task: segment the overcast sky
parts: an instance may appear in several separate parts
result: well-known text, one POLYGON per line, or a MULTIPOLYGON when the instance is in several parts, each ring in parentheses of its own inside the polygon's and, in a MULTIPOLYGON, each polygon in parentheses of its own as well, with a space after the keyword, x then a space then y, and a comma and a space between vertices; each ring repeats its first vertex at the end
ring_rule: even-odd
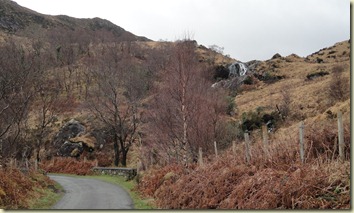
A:
POLYGON ((98 17, 106 19, 134 34, 147 37, 156 41, 161 39, 171 41, 181 38, 188 32, 198 43, 208 47, 214 44, 224 48, 224 54, 228 54, 234 58, 245 62, 253 59, 264 60, 271 58, 276 52, 284 56, 295 53, 301 56, 306 56, 322 48, 350 38, 350 0, 344 0, 13 0, 21 5, 41 13, 53 15, 66 15, 79 18, 91 18, 98 17))

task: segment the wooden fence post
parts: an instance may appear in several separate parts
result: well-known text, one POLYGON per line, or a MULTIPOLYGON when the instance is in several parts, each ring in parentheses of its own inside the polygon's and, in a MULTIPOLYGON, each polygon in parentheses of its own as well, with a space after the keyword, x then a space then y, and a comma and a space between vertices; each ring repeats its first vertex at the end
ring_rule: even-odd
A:
POLYGON ((215 153, 216 157, 218 157, 218 153, 216 140, 215 142, 214 140, 214 145, 215 153))
POLYGON ((244 133, 245 142, 245 146, 246 160, 247 164, 249 164, 251 159, 250 146, 249 135, 246 131, 246 133, 244 133))
POLYGON ((232 141, 232 150, 234 155, 236 155, 236 141, 232 141))
POLYGON ((34 162, 35 170, 36 172, 38 169, 38 162, 36 158, 34 162))
POLYGON ((305 122, 301 121, 299 127, 299 135, 300 151, 300 158, 302 163, 306 162, 305 161, 304 156, 305 156, 304 143, 304 123, 305 122))
POLYGON ((10 169, 13 169, 13 165, 14 163, 12 158, 10 158, 10 169))
POLYGON ((0 169, 1 169, 5 166, 3 160, 3 150, 2 152, 3 148, 2 150, 3 144, 3 143, 1 139, 0 140, 0 169))
POLYGON ((203 148, 199 147, 199 159, 198 157, 199 166, 203 166, 203 156, 202 149, 203 148))
POLYGON ((339 157, 341 161, 343 161, 345 160, 344 151, 344 134, 343 127, 342 112, 339 111, 337 115, 338 121, 338 141, 339 153, 339 157))
POLYGON ((269 151, 268 146, 269 148, 268 137, 268 130, 266 125, 262 125, 262 129, 263 143, 263 149, 267 157, 269 157, 269 151))

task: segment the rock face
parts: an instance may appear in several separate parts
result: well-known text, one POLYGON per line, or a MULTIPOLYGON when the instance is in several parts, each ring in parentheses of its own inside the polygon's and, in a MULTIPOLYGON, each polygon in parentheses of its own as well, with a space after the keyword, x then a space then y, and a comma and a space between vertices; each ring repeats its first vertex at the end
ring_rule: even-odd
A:
POLYGON ((228 67, 218 67, 219 70, 216 70, 216 72, 214 72, 219 74, 223 72, 223 75, 226 75, 228 72, 228 76, 226 79, 222 78, 224 80, 221 80, 217 82, 212 85, 213 88, 220 88, 218 87, 228 88, 233 90, 240 86, 248 76, 250 73, 248 68, 248 64, 252 66, 256 66, 257 65, 257 61, 253 61, 249 63, 236 62, 232 64, 227 68, 228 67), (222 68, 223 70, 220 69, 222 68))
POLYGON ((77 121, 73 119, 72 119, 63 126, 55 137, 53 141, 53 145, 56 151, 57 150, 58 150, 56 154, 60 156, 71 156, 71 153, 76 149, 78 150, 80 154, 82 153, 83 149, 83 145, 80 146, 80 143, 70 142, 69 139, 74 138, 81 135, 85 132, 85 127, 77 121))
POLYGON ((84 132, 85 131, 85 127, 77 121, 73 119, 68 122, 61 128, 54 141, 54 143, 59 142, 61 142, 67 140, 71 138, 77 137, 79 134, 84 132))
POLYGON ((282 56, 278 53, 276 53, 271 59, 281 58, 282 56))
POLYGON ((60 156, 65 157, 78 157, 83 153, 84 149, 83 144, 81 142, 79 143, 67 141, 65 141, 63 145, 60 148, 57 154, 60 156))

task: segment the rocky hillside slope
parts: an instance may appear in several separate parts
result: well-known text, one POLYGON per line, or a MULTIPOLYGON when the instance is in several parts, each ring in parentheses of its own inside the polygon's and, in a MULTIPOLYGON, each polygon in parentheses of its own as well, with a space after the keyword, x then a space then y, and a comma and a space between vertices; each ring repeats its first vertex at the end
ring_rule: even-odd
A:
MULTIPOLYGON (((258 62, 254 69, 253 82, 242 89, 239 95, 237 95, 235 101, 237 109, 237 119, 245 112, 261 110, 269 111, 278 111, 280 107, 286 106, 288 111, 288 124, 313 117, 326 112, 331 107, 349 99, 350 69, 350 41, 344 41, 334 44, 333 46, 322 49, 304 58, 298 56, 294 54, 285 57, 279 56, 266 61, 258 62), (345 97, 334 97, 337 96, 331 92, 336 89, 345 91, 345 97), (336 78, 338 82, 334 82, 336 78)), ((349 113, 348 107, 344 112, 349 113)))
MULTIPOLYGON (((41 159, 40 167, 53 172, 65 172, 87 174, 93 165, 112 166, 115 154, 113 141, 118 132, 99 120, 100 116, 104 119, 113 114, 111 109, 101 112, 106 114, 94 114, 94 104, 104 103, 106 107, 118 99, 124 103, 114 109, 125 110, 135 106, 131 117, 127 112, 125 121, 140 121, 142 126, 132 140, 123 141, 134 143, 129 149, 127 167, 138 167, 139 171, 139 190, 147 196, 153 197, 160 208, 230 208, 254 209, 295 208, 301 209, 312 208, 349 208, 350 204, 350 75, 350 41, 343 41, 320 50, 306 57, 300 57, 295 54, 284 56, 277 54, 267 61, 252 61, 244 63, 249 71, 230 76, 227 68, 236 60, 198 44, 197 41, 156 42, 130 33, 106 20, 98 19, 77 19, 65 16, 50 16, 37 13, 8 0, 0 0, 0 55, 7 56, 0 59, 0 80, 7 83, 0 96, 0 132, 9 129, 8 134, 0 135, 5 165, 13 166, 13 158, 24 165, 35 158, 41 159), (149 108, 164 109, 175 91, 169 90, 172 86, 164 82, 174 83, 178 77, 170 78, 169 72, 176 71, 181 62, 173 58, 186 43, 191 57, 196 71, 191 78, 201 80, 185 88, 196 91, 190 103, 208 107, 197 108, 187 116, 203 119, 217 118, 212 129, 205 120, 195 120, 188 133, 195 131, 195 141, 208 134, 206 126, 212 131, 217 131, 204 147, 204 165, 196 165, 197 158, 192 159, 187 168, 172 162, 177 162, 170 147, 178 149, 178 137, 173 138, 174 133, 181 135, 178 119, 178 108, 159 112, 165 112, 170 122, 160 126, 166 132, 177 127, 170 138, 158 138, 154 132, 145 129, 155 130, 148 113, 149 108), (345 151, 344 162, 339 162, 337 145, 337 114, 340 110, 343 114, 345 151), (299 121, 304 121, 306 148, 306 164, 300 163, 298 145, 299 121), (269 148, 267 153, 263 148, 261 125, 269 124, 269 148), (250 133, 251 161, 245 163, 244 132, 250 133), (222 88, 219 96, 204 96, 206 92, 213 91, 214 83, 222 88), (161 96, 163 104, 152 105, 151 101, 166 89, 166 93, 161 96), (218 138, 219 156, 214 156, 214 138, 218 138), (207 114, 212 107, 221 114, 207 114), (52 157, 62 156, 61 160, 52 157)), ((134 126, 135 122, 119 126, 134 126)))
POLYGON ((187 168, 180 165, 170 164, 161 168, 152 166, 139 177, 139 190, 146 196, 154 199, 154 203, 160 208, 167 209, 260 209, 264 210, 275 209, 351 209, 350 188, 351 133, 350 94, 350 41, 344 41, 320 50, 304 58, 298 56, 294 54, 284 57, 277 54, 270 60, 262 61, 251 61, 251 68, 242 84, 232 92, 237 95, 232 100, 236 109, 232 118, 239 127, 247 123, 244 130, 248 130, 250 137, 250 163, 246 162, 245 145, 242 131, 236 139, 236 145, 230 147, 217 155, 203 157, 203 164, 194 164, 187 168), (337 112, 342 112, 344 127, 344 160, 338 160, 338 129, 337 112), (272 116, 275 121, 274 128, 268 132, 268 146, 264 146, 261 127, 264 122, 264 115, 272 116), (299 122, 304 120, 305 162, 301 164, 299 149, 299 122))
POLYGON ((106 39, 113 41, 149 41, 149 39, 135 35, 112 23, 110 21, 98 18, 88 19, 78 19, 63 15, 53 16, 41 14, 26 8, 22 7, 15 2, 10 0, 0 0, 0 10, 1 14, 0 19, 0 31, 3 32, 36 39, 44 35, 47 35, 54 31, 66 34, 72 34, 81 37, 90 37, 91 40, 96 40, 95 35, 106 35, 106 39))

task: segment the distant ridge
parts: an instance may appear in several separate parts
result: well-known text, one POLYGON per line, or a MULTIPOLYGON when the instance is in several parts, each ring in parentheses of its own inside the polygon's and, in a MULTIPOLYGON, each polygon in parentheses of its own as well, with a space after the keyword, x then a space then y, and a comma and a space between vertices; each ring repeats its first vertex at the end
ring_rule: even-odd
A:
POLYGON ((37 36, 32 34, 47 34, 58 29, 62 33, 73 31, 80 31, 80 33, 85 33, 94 39, 96 33, 110 33, 109 40, 118 41, 152 41, 145 37, 135 35, 129 32, 107 20, 99 18, 87 19, 80 19, 62 15, 54 16, 41 14, 19 5, 15 2, 10 0, 0 0, 0 32, 1 32, 29 37, 35 37, 37 36), (30 32, 35 29, 36 33, 30 32))

